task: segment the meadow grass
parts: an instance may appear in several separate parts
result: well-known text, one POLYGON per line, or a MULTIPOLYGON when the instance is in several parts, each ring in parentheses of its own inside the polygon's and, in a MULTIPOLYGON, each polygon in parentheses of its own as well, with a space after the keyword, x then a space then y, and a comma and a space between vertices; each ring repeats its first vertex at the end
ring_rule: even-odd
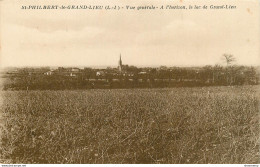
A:
POLYGON ((0 158, 3 163, 241 163, 245 164, 252 163, 260 163, 259 145, 260 139, 260 133, 259 93, 256 86, 241 86, 235 87, 180 88, 162 89, 93 90, 49 91, 1 91, 3 102, 1 109, 4 122, 1 128, 0 158))

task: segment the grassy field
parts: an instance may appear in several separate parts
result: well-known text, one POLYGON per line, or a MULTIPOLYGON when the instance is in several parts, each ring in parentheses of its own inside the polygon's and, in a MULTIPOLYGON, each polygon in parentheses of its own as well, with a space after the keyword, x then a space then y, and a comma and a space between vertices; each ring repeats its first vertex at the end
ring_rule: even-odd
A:
POLYGON ((260 132, 259 93, 257 87, 247 86, 239 87, 218 87, 196 88, 151 89, 115 90, 35 91, 2 91, 3 104, 1 108, 2 116, 1 138, 0 157, 2 163, 120 163, 249 163, 260 163, 259 145, 260 139, 260 132))

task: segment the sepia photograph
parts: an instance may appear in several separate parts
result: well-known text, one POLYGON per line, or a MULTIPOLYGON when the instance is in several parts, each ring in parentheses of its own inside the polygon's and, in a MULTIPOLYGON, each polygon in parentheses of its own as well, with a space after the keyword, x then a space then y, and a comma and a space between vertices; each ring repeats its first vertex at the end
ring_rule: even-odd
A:
POLYGON ((240 164, 258 167, 260 163, 260 16, 259 0, 106 0, 0 0, 0 164, 240 164))

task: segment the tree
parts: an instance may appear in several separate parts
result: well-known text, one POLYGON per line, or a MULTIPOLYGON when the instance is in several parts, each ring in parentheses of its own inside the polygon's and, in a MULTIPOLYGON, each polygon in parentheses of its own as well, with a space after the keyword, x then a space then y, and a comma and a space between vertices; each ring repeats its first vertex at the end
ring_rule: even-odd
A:
POLYGON ((234 56, 230 54, 224 54, 223 56, 226 63, 226 80, 227 84, 231 85, 234 81, 232 80, 234 80, 234 76, 232 75, 234 75, 234 71, 232 70, 234 70, 232 66, 230 66, 234 61, 235 63, 235 59, 236 60, 234 56))
POLYGON ((221 65, 217 64, 213 67, 213 83, 215 83, 215 82, 219 84, 223 83, 223 67, 221 65))
POLYGON ((236 61, 235 57, 233 55, 229 54, 224 54, 223 57, 224 57, 224 61, 225 61, 227 66, 229 66, 234 62, 236 61))

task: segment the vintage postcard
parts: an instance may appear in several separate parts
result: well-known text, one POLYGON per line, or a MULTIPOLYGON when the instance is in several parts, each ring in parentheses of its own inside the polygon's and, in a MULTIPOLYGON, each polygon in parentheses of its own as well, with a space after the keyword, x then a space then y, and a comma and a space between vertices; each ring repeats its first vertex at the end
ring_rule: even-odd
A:
POLYGON ((238 164, 259 166, 260 160, 260 112, 260 96, 259 92, 260 76, 260 10, 259 0, 55 0, 0 0, 0 61, 1 65, 0 116, 0 164, 238 164))

